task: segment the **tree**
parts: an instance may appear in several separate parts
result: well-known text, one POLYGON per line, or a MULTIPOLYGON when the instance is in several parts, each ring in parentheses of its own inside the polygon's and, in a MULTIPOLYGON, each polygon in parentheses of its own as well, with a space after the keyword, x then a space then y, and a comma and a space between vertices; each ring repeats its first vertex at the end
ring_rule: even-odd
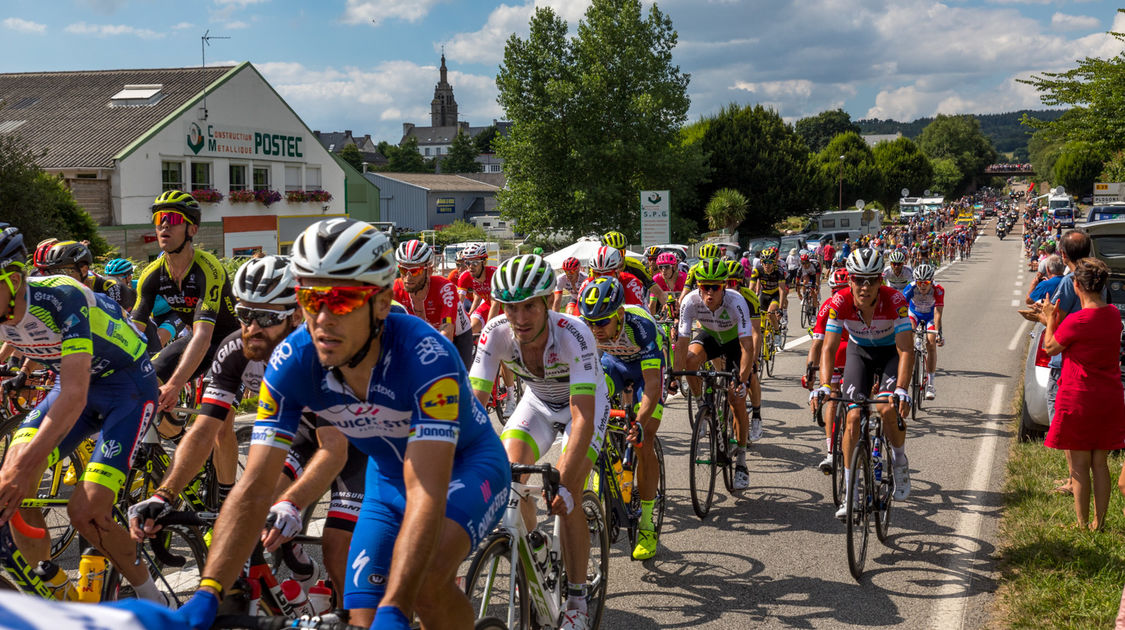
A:
POLYGON ((804 214, 820 208, 827 202, 828 184, 810 164, 808 148, 803 139, 772 110, 759 105, 743 106, 733 103, 722 108, 718 114, 706 120, 701 142, 701 148, 711 168, 710 181, 700 185, 700 199, 710 199, 719 189, 730 188, 737 190, 748 199, 749 212, 739 228, 740 233, 758 234, 772 231, 772 225, 790 216, 804 214))
POLYGON ((1067 143, 1060 154, 1054 165, 1055 182, 1061 185, 1070 192, 1080 196, 1093 191, 1093 186, 1103 169, 1104 155, 1098 147, 1085 142, 1076 141, 1067 143))
POLYGON ((41 240, 51 237, 74 240, 88 240, 92 251, 97 257, 109 253, 110 246, 98 233, 98 226, 86 211, 79 206, 61 178, 44 172, 36 164, 36 158, 16 136, 0 135, 0 217, 20 229, 30 249, 41 240))
POLYGON ((888 142, 880 142, 872 148, 875 163, 883 176, 885 184, 882 191, 876 198, 885 207, 889 208, 899 201, 901 190, 905 188, 917 195, 929 187, 933 179, 933 167, 929 160, 910 139, 904 137, 888 142))
POLYGON ((432 164, 428 165, 425 159, 418 150, 417 138, 411 136, 400 146, 393 145, 385 141, 379 142, 378 147, 379 152, 388 159, 388 163, 377 170, 385 172, 434 172, 432 164))
POLYGON ((354 144, 345 144, 338 154, 340 158, 354 167, 358 171, 363 172, 363 157, 357 146, 354 144))
POLYGON ((822 112, 816 115, 798 120, 794 127, 797 134, 801 136, 809 147, 814 153, 822 150, 839 134, 848 132, 861 133, 860 127, 852 121, 850 115, 841 109, 837 109, 822 112))
POLYGON ((1042 129, 1035 132, 1028 144, 1030 161, 1039 181, 1054 181, 1054 165, 1060 154, 1065 143, 1061 140, 1055 137, 1056 133, 1051 129, 1042 129))
POLYGON ((1106 182, 1125 182, 1125 150, 1117 152, 1108 160, 1104 163, 1103 170, 1097 181, 1106 182))
POLYGON ((475 142, 477 153, 494 153, 493 142, 499 133, 496 125, 491 125, 479 133, 475 138, 475 142))
POLYGON ((481 164, 475 161, 478 151, 474 142, 466 133, 459 131, 452 144, 449 153, 441 161, 442 172, 449 173, 476 173, 481 171, 481 164))
POLYGON ((960 185, 962 178, 962 173, 956 162, 953 158, 939 158, 932 161, 934 173, 933 178, 932 185, 932 189, 946 197, 953 197, 955 192, 960 185))
POLYGON ((439 252, 449 244, 471 241, 488 241, 488 233, 482 228, 463 220, 457 220, 435 233, 435 244, 439 252))
POLYGON ((833 195, 844 208, 850 207, 858 199, 869 201, 879 199, 885 189, 885 180, 882 172, 876 163, 872 150, 856 132, 847 132, 838 135, 821 151, 816 155, 814 162, 825 181, 831 181, 839 187, 842 182, 842 200, 837 195, 833 195))
POLYGON ((710 229, 722 229, 729 233, 733 233, 746 217, 748 206, 748 199, 737 190, 729 188, 717 190, 705 208, 705 213, 710 229))
POLYGON ((955 188, 946 194, 956 194, 983 179, 983 173, 986 167, 996 162, 998 156, 989 139, 981 132, 979 120, 969 115, 951 116, 940 114, 921 133, 918 144, 924 154, 932 160, 949 157, 955 161, 961 174, 961 178, 955 188))
POLYGON ((592 0, 573 40, 567 38, 568 25, 549 8, 537 8, 531 19, 528 38, 509 37, 497 79, 498 99, 512 125, 510 136, 493 141, 505 165, 507 184, 497 197, 504 216, 517 222, 521 231, 531 234, 564 232, 572 236, 615 229, 635 237, 639 230, 639 191, 645 189, 672 189, 673 205, 683 187, 685 166, 692 157, 678 138, 679 126, 686 120, 688 79, 671 60, 677 37, 670 20, 654 5, 643 15, 641 0, 592 0))

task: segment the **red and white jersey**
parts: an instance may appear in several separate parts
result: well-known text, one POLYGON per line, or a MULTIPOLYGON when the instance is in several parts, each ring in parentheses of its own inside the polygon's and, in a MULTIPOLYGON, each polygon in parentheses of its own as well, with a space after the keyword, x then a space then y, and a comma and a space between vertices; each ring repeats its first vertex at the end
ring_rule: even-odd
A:
POLYGON ((396 279, 393 286, 393 295, 395 300, 404 306, 408 313, 419 317, 425 320, 436 328, 450 322, 454 323, 454 334, 456 335, 471 329, 471 324, 459 303, 457 289, 448 279, 438 275, 434 275, 429 278, 427 292, 422 302, 424 313, 416 312, 414 295, 406 291, 402 278, 396 279))
POLYGON ((825 331, 841 333, 846 330, 850 335, 850 341, 860 346, 871 347, 895 346, 895 336, 901 332, 910 332, 912 328, 909 318, 907 300, 898 290, 885 286, 879 286, 874 312, 870 323, 865 323, 856 306, 850 285, 827 300, 828 311, 825 331))
MULTIPOLYGON (((625 296, 625 303, 632 305, 643 305, 645 291, 643 283, 631 273, 625 272, 619 272, 617 278, 624 288, 625 296)), ((578 291, 578 296, 582 293, 588 284, 597 277, 587 278, 582 284, 578 291)))
POLYGON ((484 304, 491 304, 491 280, 497 268, 494 266, 485 266, 481 279, 474 278, 471 270, 466 270, 461 274, 458 282, 458 286, 469 294, 479 295, 484 304))

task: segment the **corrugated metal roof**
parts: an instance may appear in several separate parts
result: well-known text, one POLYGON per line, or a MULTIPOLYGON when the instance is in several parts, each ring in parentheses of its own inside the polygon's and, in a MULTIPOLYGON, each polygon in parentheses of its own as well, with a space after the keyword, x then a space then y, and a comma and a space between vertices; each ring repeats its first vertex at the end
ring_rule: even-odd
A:
POLYGON ((435 192, 497 192, 499 188, 489 184, 453 174, 405 173, 376 172, 371 174, 410 184, 435 192))
MULTIPOLYGON (((182 106, 201 93, 204 88, 227 74, 233 67, 219 67, 23 73, 0 74, 0 101, 21 105, 17 118, 26 122, 18 127, 18 134, 34 154, 45 154, 38 162, 44 168, 92 167, 103 168, 113 167, 113 157, 182 106), (126 84, 160 84, 162 97, 152 106, 111 107, 111 98, 123 90, 126 84)), ((4 108, 0 107, 0 132, 12 121, 4 120, 4 108)))

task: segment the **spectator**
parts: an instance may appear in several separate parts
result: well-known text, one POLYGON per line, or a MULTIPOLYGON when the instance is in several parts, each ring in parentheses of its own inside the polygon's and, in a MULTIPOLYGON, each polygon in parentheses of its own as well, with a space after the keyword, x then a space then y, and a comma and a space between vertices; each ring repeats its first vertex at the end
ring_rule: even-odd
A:
POLYGON ((1040 301, 1048 296, 1053 295, 1067 268, 1061 256, 1057 254, 1052 254, 1045 260, 1043 273, 1038 274, 1032 284, 1028 295, 1025 302, 1030 305, 1040 301))
POLYGON ((1046 301, 1040 311, 1040 320, 1046 327, 1044 334, 1044 349, 1050 356, 1061 355, 1064 359, 1055 399, 1054 414, 1045 442, 1046 447, 1067 450, 1078 527, 1097 530, 1103 527, 1108 506, 1110 481, 1107 459, 1108 451, 1125 447, 1125 394, 1120 379, 1119 347, 1122 329, 1120 313, 1115 306, 1106 303, 1103 293, 1109 274, 1108 265, 1093 258, 1082 258, 1073 268, 1071 285, 1081 307, 1063 321, 1061 307, 1046 301), (1093 522, 1089 518, 1091 475, 1095 510, 1093 522))
POLYGON ((1043 244, 1041 255, 1037 267, 1037 273, 1042 274, 1046 274, 1046 262, 1048 258, 1056 253, 1056 242, 1053 240, 1049 240, 1043 244))
POLYGON ((822 246, 821 249, 822 258, 824 262, 824 268, 829 269, 835 256, 836 252, 831 239, 827 239, 822 246))

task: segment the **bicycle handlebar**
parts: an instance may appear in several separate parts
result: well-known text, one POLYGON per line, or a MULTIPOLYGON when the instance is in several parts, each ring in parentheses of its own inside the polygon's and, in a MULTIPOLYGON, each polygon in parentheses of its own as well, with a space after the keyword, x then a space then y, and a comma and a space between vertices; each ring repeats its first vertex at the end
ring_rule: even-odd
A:
MULTIPOLYGON (((832 401, 858 404, 863 406, 867 406, 874 403, 881 403, 886 402, 879 397, 871 398, 864 396, 859 399, 845 398, 841 396, 824 396, 822 392, 818 397, 818 401, 823 404, 818 405, 813 418, 820 427, 824 427, 823 412, 824 402, 832 401)), ((896 394, 891 394, 890 397, 892 406, 897 410, 898 406, 904 399, 896 394)), ((900 431, 905 431, 905 424, 901 414, 896 413, 896 425, 900 431)))
POLYGON ((559 471, 553 466, 549 464, 535 465, 513 464, 511 466, 512 481, 517 481, 521 475, 527 474, 531 475, 536 474, 540 475, 543 482, 543 490, 546 495, 546 500, 548 504, 552 503, 561 485, 561 477, 559 471))
POLYGON ((730 379, 734 379, 738 377, 732 372, 726 371, 704 370, 683 370, 679 371, 671 371, 670 376, 685 376, 708 377, 714 378, 717 377, 724 377, 730 379))

